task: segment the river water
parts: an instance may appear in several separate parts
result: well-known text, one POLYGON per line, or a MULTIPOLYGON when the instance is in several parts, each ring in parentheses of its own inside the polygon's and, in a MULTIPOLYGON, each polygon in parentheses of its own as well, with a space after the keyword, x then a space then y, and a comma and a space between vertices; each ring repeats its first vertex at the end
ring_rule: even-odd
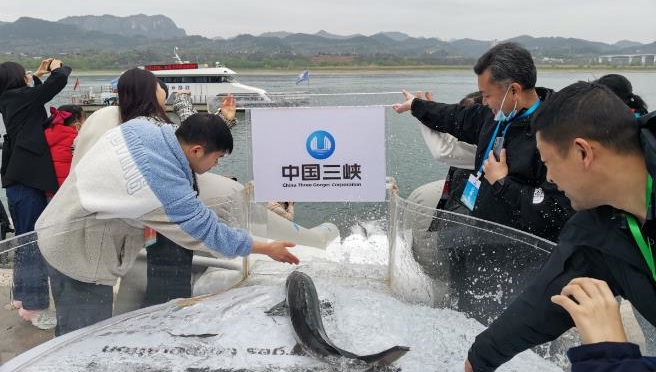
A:
MULTIPOLYGON (((385 72, 312 73, 310 84, 302 83, 297 87, 311 94, 309 103, 314 106, 352 106, 381 105, 388 106, 401 100, 400 90, 405 89, 412 92, 430 90, 440 102, 457 102, 468 93, 478 90, 475 74, 469 70, 449 70, 451 71, 385 72), (362 94, 358 93, 380 93, 376 94, 362 94)), ((406 197, 417 187, 445 176, 447 167, 433 160, 420 134, 418 121, 408 113, 398 114, 386 106, 387 146, 387 174, 395 178, 402 197, 406 197)), ((311 227, 325 221, 336 223, 344 236, 357 226, 362 226, 362 222, 384 220, 386 211, 384 206, 373 203, 297 203, 295 221, 304 226, 311 227)), ((242 179, 247 173, 247 159, 246 126, 239 126, 233 130, 238 144, 234 154, 226 158, 218 168, 219 173, 233 174, 242 179)), ((566 72, 546 71, 539 74, 538 85, 558 90, 578 80, 593 80, 611 71, 576 71, 566 72)), ((295 74, 283 75, 245 75, 240 78, 241 82, 271 91, 289 91, 295 88, 295 74)), ((656 106, 656 72, 622 72, 634 84, 634 92, 656 106)))
MULTIPOLYGON (((388 106, 402 100, 400 92, 403 88, 411 92, 430 90, 437 100, 443 102, 458 102, 464 95, 477 90, 476 78, 472 70, 437 70, 432 71, 373 72, 369 71, 329 72, 311 73, 309 85, 305 82, 295 86, 296 74, 291 72, 251 73, 238 76, 240 82, 274 92, 303 91, 309 93, 310 106, 358 106, 379 105, 386 106, 387 146, 387 174, 395 178, 402 197, 406 197, 417 187, 437 179, 443 178, 448 167, 434 161, 421 138, 418 121, 408 113, 398 115, 388 106)), ((304 227, 312 227, 328 220, 338 225, 343 236, 349 235, 350 230, 362 226, 363 222, 385 220, 386 205, 375 203, 297 203, 295 221, 304 227)), ((240 124, 233 129, 235 140, 235 151, 221 161, 220 165, 212 171, 216 173, 235 176, 242 182, 251 179, 248 133, 248 113, 239 113, 240 124)), ((585 70, 557 71, 548 70, 539 72, 538 85, 558 90, 578 80, 593 80, 607 73, 619 71, 604 70, 595 71, 585 70)), ((656 105, 656 71, 620 71, 633 83, 635 93, 641 96, 649 104, 656 105)), ((74 73, 68 81, 72 84, 78 77, 82 87, 106 84, 116 75, 88 75, 74 73)))

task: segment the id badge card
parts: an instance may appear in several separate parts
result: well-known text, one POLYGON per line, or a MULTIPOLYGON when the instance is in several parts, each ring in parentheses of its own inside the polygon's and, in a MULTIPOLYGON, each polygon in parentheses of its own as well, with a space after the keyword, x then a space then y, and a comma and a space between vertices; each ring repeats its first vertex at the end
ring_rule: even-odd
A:
POLYGON ((477 177, 473 175, 470 175, 462 195, 460 199, 467 208, 472 212, 476 203, 477 196, 481 185, 481 181, 477 177))
POLYGON ((146 226, 144 226, 144 247, 147 247, 156 243, 157 237, 156 239, 157 234, 156 230, 146 226))

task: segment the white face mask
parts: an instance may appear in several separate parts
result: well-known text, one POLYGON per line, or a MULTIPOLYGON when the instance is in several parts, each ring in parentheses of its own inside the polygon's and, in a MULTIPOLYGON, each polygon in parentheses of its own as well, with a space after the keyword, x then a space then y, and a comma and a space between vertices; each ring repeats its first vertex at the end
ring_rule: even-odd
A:
POLYGON ((517 101, 515 101, 515 105, 512 111, 507 115, 503 112, 503 108, 507 95, 510 90, 511 86, 509 86, 502 100, 501 108, 500 106, 499 110, 495 116, 494 120, 498 122, 507 122, 511 120, 515 117, 517 113, 516 109, 517 105, 517 101))

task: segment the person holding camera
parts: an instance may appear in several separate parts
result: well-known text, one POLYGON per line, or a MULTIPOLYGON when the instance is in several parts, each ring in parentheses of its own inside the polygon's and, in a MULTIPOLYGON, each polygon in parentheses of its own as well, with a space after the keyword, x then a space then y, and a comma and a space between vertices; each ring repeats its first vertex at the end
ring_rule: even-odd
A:
MULTIPOLYGON (((17 236, 33 231, 35 222, 47 205, 45 191, 57 190, 58 184, 49 149, 44 133, 43 124, 49 116, 44 106, 65 88, 72 68, 63 65, 62 60, 51 58, 43 60, 33 75, 34 87, 29 86, 29 77, 24 67, 15 62, 5 62, 0 65, 0 108, 6 131, 4 141, 0 171, 2 187, 6 189, 9 209, 17 236), (50 76, 43 82, 38 78, 50 72, 50 76)), ((13 285, 12 291, 14 307, 18 308, 20 316, 41 328, 53 328, 55 318, 45 312, 49 306, 49 297, 47 267, 36 244, 30 243, 16 250, 14 258, 13 285)))

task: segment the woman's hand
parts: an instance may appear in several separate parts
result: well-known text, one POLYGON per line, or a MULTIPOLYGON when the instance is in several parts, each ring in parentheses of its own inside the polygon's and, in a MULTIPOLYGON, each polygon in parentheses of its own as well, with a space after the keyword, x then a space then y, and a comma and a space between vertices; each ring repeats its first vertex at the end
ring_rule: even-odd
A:
POLYGON ((48 67, 49 67, 49 71, 52 71, 62 67, 63 63, 61 60, 57 59, 52 59, 48 67))
POLYGON ((49 58, 42 60, 36 71, 35 71, 33 75, 39 77, 43 77, 41 76, 48 74, 50 71, 48 69, 49 66, 54 59, 55 58, 49 58))

